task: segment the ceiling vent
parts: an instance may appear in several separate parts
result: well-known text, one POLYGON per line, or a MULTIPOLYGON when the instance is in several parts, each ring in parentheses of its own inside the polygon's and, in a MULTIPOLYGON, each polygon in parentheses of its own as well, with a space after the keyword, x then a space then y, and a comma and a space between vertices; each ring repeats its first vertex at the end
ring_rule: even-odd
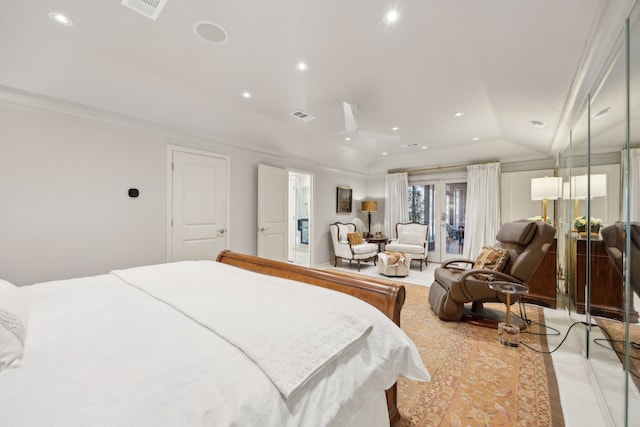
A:
POLYGON ((316 118, 302 111, 296 111, 289 114, 300 119, 306 122, 316 119, 316 118))
POLYGON ((168 0, 122 0, 121 4, 155 21, 158 17, 168 0))

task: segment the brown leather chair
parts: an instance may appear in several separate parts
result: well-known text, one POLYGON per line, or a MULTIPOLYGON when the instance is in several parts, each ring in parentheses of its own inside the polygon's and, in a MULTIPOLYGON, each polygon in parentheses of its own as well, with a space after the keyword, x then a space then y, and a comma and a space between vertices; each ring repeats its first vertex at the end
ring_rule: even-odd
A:
MULTIPOLYGON (((624 278, 624 271, 623 267, 626 242, 625 223, 621 222, 617 222, 609 226, 604 227, 601 231, 602 238, 607 252, 612 263, 620 275, 624 278)), ((630 270, 630 285, 633 291, 640 296, 640 222, 630 222, 631 246, 626 262, 630 270)))
MULTIPOLYGON (((481 317, 483 311, 482 302, 506 302, 506 295, 493 290, 487 285, 490 280, 515 282, 525 285, 538 266, 552 242, 555 235, 555 228, 541 221, 521 220, 504 224, 500 228, 496 236, 497 242, 495 248, 507 250, 505 254, 508 258, 501 271, 485 268, 471 268, 477 261, 464 259, 453 259, 446 262, 436 269, 434 275, 435 279, 429 291, 429 304, 440 319, 448 321, 459 321, 463 319, 465 303, 473 303, 471 313, 481 317)), ((511 304, 519 300, 519 296, 511 295, 511 304)))

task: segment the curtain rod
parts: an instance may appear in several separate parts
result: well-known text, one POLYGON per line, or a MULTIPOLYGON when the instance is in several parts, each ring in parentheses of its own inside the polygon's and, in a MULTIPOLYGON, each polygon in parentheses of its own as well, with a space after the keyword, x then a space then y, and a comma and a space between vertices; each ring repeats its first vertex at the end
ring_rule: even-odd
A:
POLYGON ((498 163, 498 161, 490 161, 488 162, 475 163, 467 164, 459 164, 443 166, 439 166, 427 168, 405 169, 393 169, 388 171, 389 174, 394 173, 399 173, 403 172, 412 173, 422 172, 437 171, 449 169, 460 169, 465 168, 472 165, 481 165, 485 164, 498 163))

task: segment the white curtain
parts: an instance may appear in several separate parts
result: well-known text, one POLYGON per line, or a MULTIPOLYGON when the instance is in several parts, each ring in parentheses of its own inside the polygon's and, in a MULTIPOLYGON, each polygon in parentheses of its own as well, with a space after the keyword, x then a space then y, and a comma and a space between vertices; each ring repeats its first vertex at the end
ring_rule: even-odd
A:
POLYGON ((623 200, 625 200, 625 204, 624 208, 626 209, 626 203, 629 203, 629 221, 640 221, 640 148, 629 149, 629 163, 627 166, 627 154, 626 150, 622 150, 623 177, 624 175, 624 171, 628 170, 629 184, 629 191, 631 196, 627 199, 623 194, 623 200))
POLYGON ((387 174, 385 185, 385 220, 384 225, 385 235, 391 238, 395 238, 395 225, 400 222, 403 223, 408 222, 409 217, 408 212, 408 175, 405 171, 404 173, 387 174))
POLYGON ((495 237, 498 231, 500 224, 500 163, 491 163, 487 164, 471 165, 467 167, 467 194, 465 220, 465 238, 463 256, 469 259, 475 259, 480 253, 483 246, 493 246, 496 242, 495 237))

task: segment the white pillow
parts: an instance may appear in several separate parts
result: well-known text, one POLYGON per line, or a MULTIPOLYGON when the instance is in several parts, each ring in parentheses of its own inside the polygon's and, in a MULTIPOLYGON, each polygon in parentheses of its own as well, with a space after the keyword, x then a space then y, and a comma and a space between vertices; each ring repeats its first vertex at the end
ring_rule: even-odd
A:
POLYGON ((351 228, 345 225, 339 224, 338 225, 338 239, 340 243, 349 243, 348 238, 348 233, 352 232, 351 228))
POLYGON ((419 245, 423 245, 425 238, 425 234, 420 232, 401 232, 399 236, 399 244, 419 245))
POLYGON ((0 371, 21 366, 26 338, 28 317, 28 307, 25 295, 17 286, 5 280, 0 279, 0 371))

